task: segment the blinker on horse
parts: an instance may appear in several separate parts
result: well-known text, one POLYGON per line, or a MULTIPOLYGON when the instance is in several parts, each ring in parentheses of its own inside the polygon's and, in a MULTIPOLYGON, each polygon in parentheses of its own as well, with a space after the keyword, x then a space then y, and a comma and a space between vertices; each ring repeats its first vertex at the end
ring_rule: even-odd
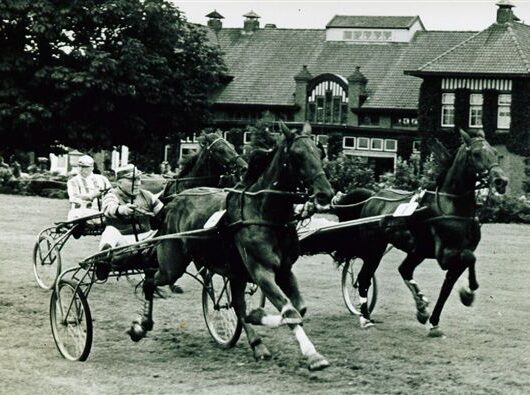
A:
MULTIPOLYGON (((399 271, 405 283, 410 290, 416 303, 417 319, 422 323, 430 322, 429 335, 434 337, 444 335, 439 327, 440 316, 444 305, 455 283, 462 273, 467 269, 469 273, 469 288, 460 290, 461 302, 467 306, 472 304, 475 292, 479 286, 476 279, 474 251, 480 240, 480 226, 476 217, 475 191, 477 187, 487 187, 501 194, 505 193, 508 180, 499 164, 496 151, 486 140, 482 131, 470 132, 459 131, 463 142, 456 152, 452 155, 439 143, 433 144, 433 153, 444 169, 434 190, 427 190, 419 204, 425 208, 408 217, 405 223, 399 224, 382 223, 379 228, 361 232, 356 235, 358 241, 348 253, 363 259, 363 265, 358 277, 359 283, 359 295, 364 302, 361 306, 361 327, 372 326, 366 300, 371 279, 377 268, 385 252, 388 242, 406 252, 407 256, 399 267, 399 271), (442 269, 447 271, 436 305, 430 315, 427 309, 429 303, 413 278, 414 269, 426 258, 435 258, 442 269)), ((340 199, 337 204, 352 203, 352 197, 362 206, 360 211, 358 206, 353 210, 339 212, 340 221, 383 214, 392 214, 400 204, 411 199, 414 194, 391 190, 382 190, 374 195, 364 190, 356 190, 340 199)))
POLYGON ((178 175, 173 179, 168 181, 160 198, 164 204, 172 200, 175 194, 190 188, 200 186, 205 186, 218 187, 231 186, 236 183, 247 168, 247 162, 235 151, 234 147, 223 138, 220 133, 214 132, 200 135, 198 141, 200 148, 199 152, 187 159, 178 175))
POLYGON ((328 361, 318 353, 301 326, 306 307, 299 290, 297 280, 291 269, 299 254, 298 239, 295 227, 293 204, 310 196, 319 206, 328 205, 334 193, 323 171, 319 151, 311 137, 308 123, 302 132, 289 130, 282 122, 283 139, 273 151, 251 160, 245 179, 234 188, 224 191, 211 188, 199 188, 183 191, 168 205, 162 234, 177 234, 191 230, 202 229, 207 220, 219 209, 227 209, 222 222, 216 229, 216 236, 204 238, 178 238, 162 241, 157 250, 159 269, 153 279, 147 278, 144 287, 147 301, 144 315, 141 321, 133 324, 130 333, 134 340, 140 340, 153 325, 152 316, 153 290, 155 286, 170 284, 182 276, 191 261, 198 267, 206 266, 210 271, 229 277, 233 305, 237 318, 242 324, 256 359, 267 359, 271 354, 250 324, 274 326, 287 325, 292 329, 310 370, 318 370, 329 366, 328 361), (266 296, 279 311, 279 315, 270 316, 258 309, 246 314, 245 289, 249 281, 258 284, 266 296))

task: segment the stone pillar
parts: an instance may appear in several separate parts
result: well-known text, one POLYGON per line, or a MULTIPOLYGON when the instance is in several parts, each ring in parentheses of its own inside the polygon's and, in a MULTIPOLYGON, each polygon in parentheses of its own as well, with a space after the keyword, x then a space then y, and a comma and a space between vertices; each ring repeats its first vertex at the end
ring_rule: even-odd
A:
POLYGON ((348 102, 349 100, 348 123, 349 125, 358 126, 358 116, 356 112, 352 112, 360 108, 362 99, 366 94, 366 85, 368 80, 366 78, 360 71, 360 67, 357 66, 353 74, 348 77, 348 102))
POLYGON ((294 76, 295 84, 295 92, 294 96, 295 102, 298 108, 297 112, 294 115, 294 122, 305 122, 306 118, 307 108, 307 91, 308 83, 313 77, 308 70, 306 65, 304 65, 299 73, 294 76))

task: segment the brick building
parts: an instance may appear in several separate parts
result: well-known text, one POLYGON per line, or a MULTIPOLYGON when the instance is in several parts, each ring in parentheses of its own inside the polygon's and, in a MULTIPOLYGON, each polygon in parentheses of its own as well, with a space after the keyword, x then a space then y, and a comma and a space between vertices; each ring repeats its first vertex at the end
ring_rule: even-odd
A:
POLYGON ((509 1, 502 0, 497 3, 497 18, 492 25, 480 32, 456 31, 427 31, 419 16, 336 16, 322 29, 282 29, 270 24, 260 27, 258 14, 246 13, 242 28, 223 28, 221 15, 216 12, 208 14, 209 39, 220 46, 229 70, 226 84, 212 96, 215 127, 226 130, 251 124, 262 118, 286 120, 296 125, 308 120, 324 146, 331 133, 341 134, 345 153, 365 158, 379 172, 393 169, 398 156, 406 158, 419 149, 424 133, 444 135, 458 126, 465 128, 485 128, 489 137, 494 137, 515 177, 515 190, 521 189, 523 157, 512 156, 504 147, 503 137, 510 134, 512 122, 512 95, 515 89, 523 89, 530 74, 530 27, 519 22, 509 1), (423 122, 418 128, 418 116, 423 122))

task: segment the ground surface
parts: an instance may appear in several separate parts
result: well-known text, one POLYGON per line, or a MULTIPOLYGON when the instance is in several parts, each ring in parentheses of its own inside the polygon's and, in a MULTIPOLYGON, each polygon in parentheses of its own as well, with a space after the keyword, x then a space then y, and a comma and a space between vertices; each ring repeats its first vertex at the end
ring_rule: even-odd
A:
MULTIPOLYGON (((227 350, 218 349, 209 336, 202 318, 199 284, 187 276, 180 282, 186 292, 155 303, 155 328, 148 338, 135 345, 123 332, 141 306, 129 283, 123 279, 94 287, 89 299, 94 319, 94 346, 87 362, 75 363, 64 360, 56 350, 49 326, 49 293, 37 287, 33 281, 31 251, 38 231, 55 220, 66 217, 66 201, 0 195, 0 380, 3 393, 72 394, 99 393, 337 393, 528 393, 530 389, 530 298, 528 249, 530 245, 530 227, 517 225, 484 225, 483 239, 478 249, 478 278, 481 285, 475 305, 471 308, 464 307, 455 293, 449 298, 441 322, 447 338, 426 338, 426 329, 415 320, 412 298, 395 270, 403 255, 396 251, 387 255, 378 273, 380 288, 378 304, 373 314, 379 325, 369 330, 361 330, 356 319, 349 315, 340 296, 340 273, 326 256, 303 258, 295 266, 309 309, 304 328, 319 350, 333 365, 325 371, 313 373, 307 371, 293 336, 287 328, 259 329, 275 358, 265 362, 255 362, 245 341, 241 340, 235 348, 227 350)), ((416 279, 431 300, 436 298, 443 276, 435 261, 426 261, 417 271, 416 279)), ((88 237, 71 241, 63 251, 64 265, 68 267, 95 250, 97 238, 88 237)))

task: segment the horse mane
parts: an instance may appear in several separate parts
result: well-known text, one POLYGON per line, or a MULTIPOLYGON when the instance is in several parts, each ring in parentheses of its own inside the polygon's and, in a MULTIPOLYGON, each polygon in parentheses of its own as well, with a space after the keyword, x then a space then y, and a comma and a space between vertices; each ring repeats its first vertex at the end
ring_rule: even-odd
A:
POLYGON ((242 181, 243 185, 247 186, 253 184, 263 173, 271 161, 274 156, 276 149, 269 150, 261 149, 254 149, 249 156, 248 164, 248 168, 244 176, 242 181))

